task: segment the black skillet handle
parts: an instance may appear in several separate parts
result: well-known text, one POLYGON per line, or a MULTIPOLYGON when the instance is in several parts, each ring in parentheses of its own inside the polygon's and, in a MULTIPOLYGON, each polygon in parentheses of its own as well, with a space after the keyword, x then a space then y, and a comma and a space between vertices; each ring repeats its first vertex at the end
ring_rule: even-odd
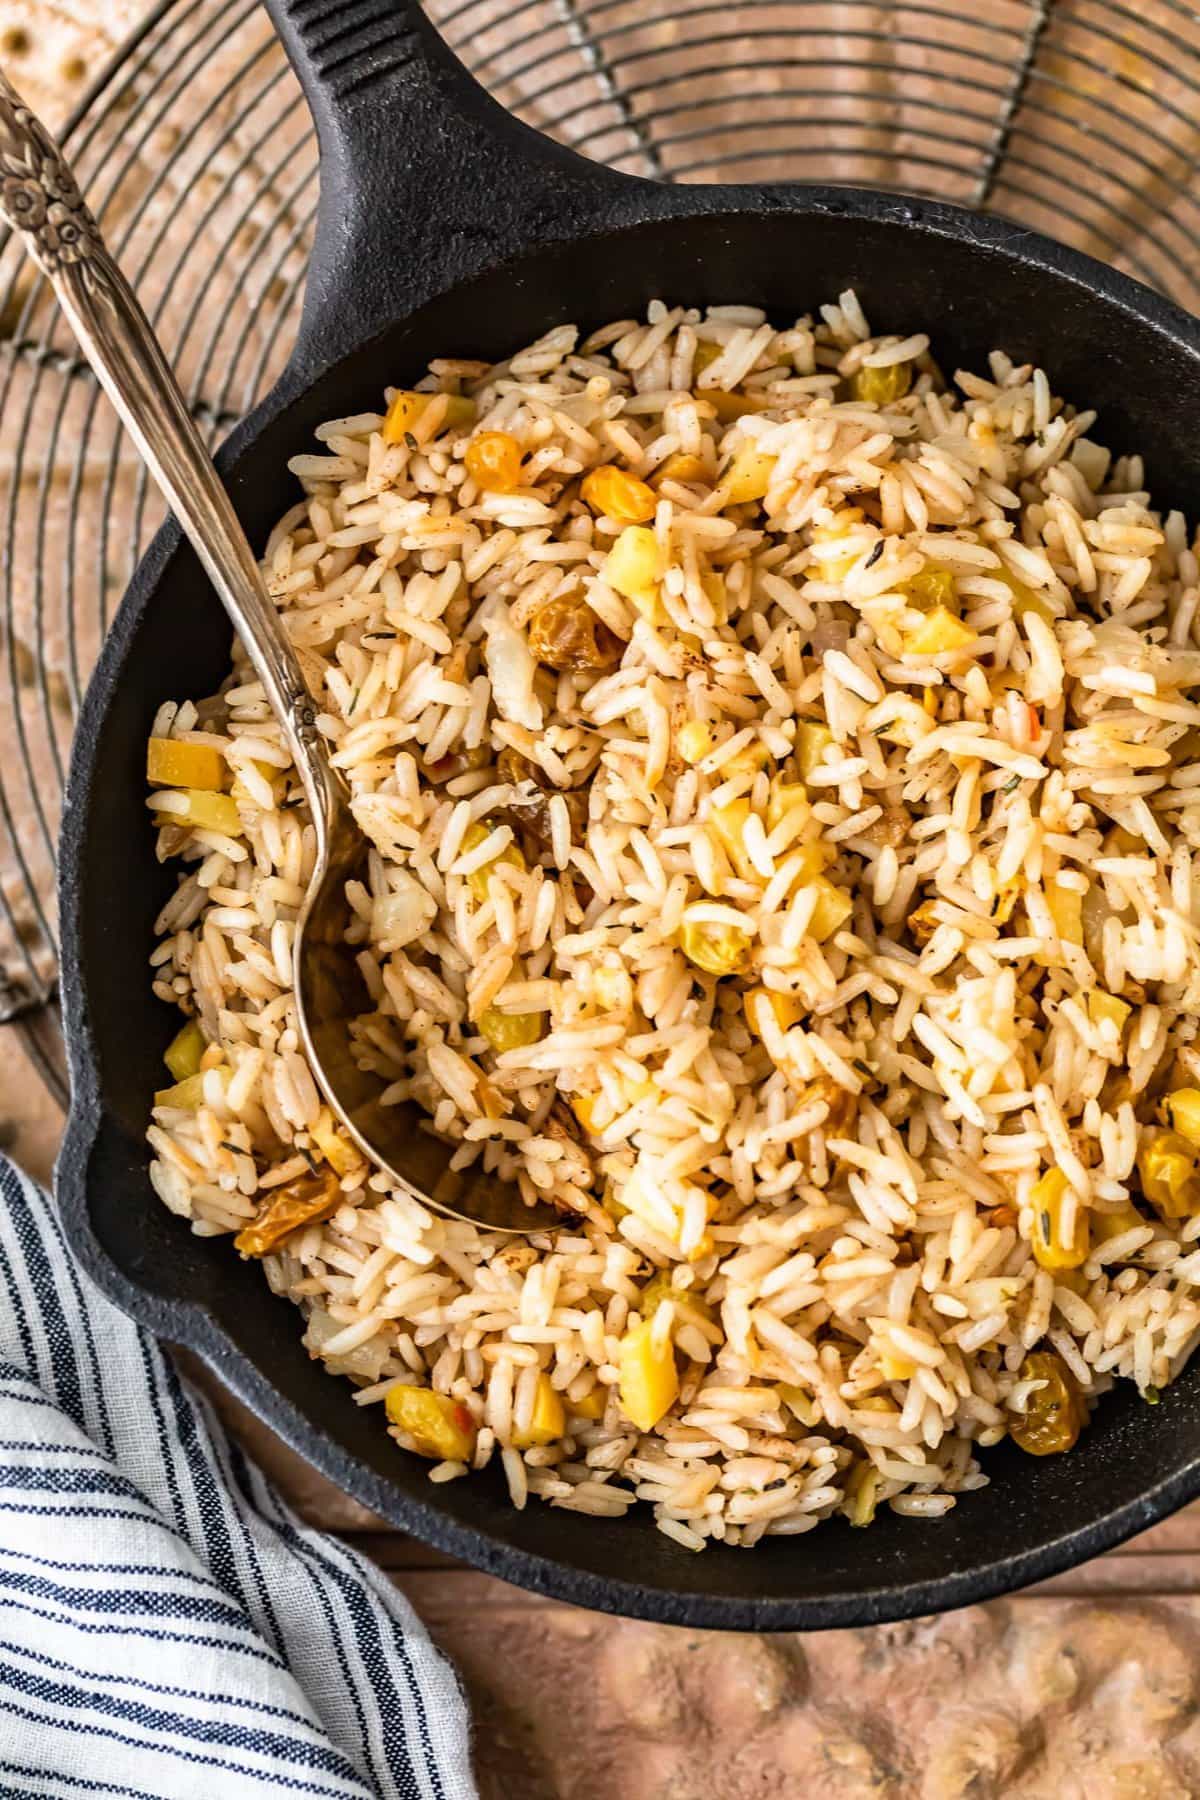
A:
POLYGON ((266 0, 266 5, 306 94, 322 151, 318 225, 292 376, 307 383, 342 354, 468 276, 527 247, 579 235, 581 224, 606 222, 618 198, 643 185, 562 148, 512 117, 470 75, 414 0, 266 0))

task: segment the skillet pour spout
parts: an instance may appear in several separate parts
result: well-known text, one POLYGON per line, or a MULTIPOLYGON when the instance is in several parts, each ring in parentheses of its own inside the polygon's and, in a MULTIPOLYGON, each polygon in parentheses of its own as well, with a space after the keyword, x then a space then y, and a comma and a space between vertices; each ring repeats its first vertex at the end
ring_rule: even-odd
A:
MULTIPOLYGON (((381 387, 417 380, 432 358, 455 355, 497 361, 567 320, 589 328, 642 314, 648 302, 754 305, 787 324, 851 286, 879 332, 931 331, 941 367, 984 366, 993 347, 1048 369, 1054 388, 1100 410, 1106 444, 1145 455, 1148 485, 1166 507, 1194 507, 1200 469, 1192 396, 1200 389, 1200 326, 1128 277, 1003 220, 896 193, 796 185, 676 186, 631 179, 576 157, 513 120, 474 83, 412 0, 271 0, 271 10, 313 111, 321 146, 321 204, 300 335, 281 382, 222 450, 218 461, 243 527, 260 543, 293 498, 287 466, 322 421, 375 407, 381 387)), ((61 858, 64 990, 73 1081, 72 1117, 58 1178, 65 1229, 92 1276, 126 1309, 207 1357, 247 1403, 323 1472, 389 1521, 495 1574, 581 1604, 696 1626, 804 1630, 893 1620, 984 1599, 1091 1557, 1200 1493, 1200 1363, 1147 1408, 1132 1390, 1105 1395, 1084 1438, 1068 1457, 1029 1458, 1007 1443, 981 1453, 992 1486, 967 1495, 936 1525, 884 1512, 867 1532, 832 1524, 806 1536, 765 1538, 749 1555, 717 1548, 696 1557, 665 1539, 641 1508, 604 1522, 545 1505, 514 1511, 497 1470, 438 1486, 389 1439, 376 1409, 359 1408, 306 1356, 289 1303, 264 1300, 260 1275, 215 1241, 187 1236, 149 1189, 144 1129, 171 1018, 149 992, 144 967, 170 878, 155 862, 142 812, 144 742, 157 704, 172 694, 211 692, 227 669, 228 628, 198 562, 171 525, 155 541, 124 600, 84 706, 75 748, 61 858)))

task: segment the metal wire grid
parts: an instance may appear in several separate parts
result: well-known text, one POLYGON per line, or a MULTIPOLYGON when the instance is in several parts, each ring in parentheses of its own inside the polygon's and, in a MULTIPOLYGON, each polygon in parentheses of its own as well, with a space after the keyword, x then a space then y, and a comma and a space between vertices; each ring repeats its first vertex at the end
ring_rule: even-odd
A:
MULTIPOLYGON (((668 180, 815 179, 914 190, 1002 212, 1109 259, 1192 307, 1200 306, 1200 197, 1191 192, 1200 148, 1200 14, 1178 0, 993 0, 880 4, 867 0, 678 0, 661 10, 630 0, 430 0, 433 18, 488 87, 524 119, 601 161, 668 180)), ((67 149, 182 378, 199 421, 215 440, 264 392, 285 358, 296 323, 317 196, 316 154, 303 101, 257 0, 162 0, 63 132, 67 149)), ((17 1018, 51 1087, 65 1091, 54 1017, 53 855, 72 719, 111 612, 162 512, 142 470, 17 244, 0 248, 0 1021, 17 1018)))

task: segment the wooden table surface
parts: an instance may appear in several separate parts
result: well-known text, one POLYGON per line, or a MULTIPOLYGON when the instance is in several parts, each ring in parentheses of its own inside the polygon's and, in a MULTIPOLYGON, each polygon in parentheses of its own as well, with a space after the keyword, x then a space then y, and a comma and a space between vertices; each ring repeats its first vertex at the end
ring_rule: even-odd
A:
MULTIPOLYGON (((184 1371, 205 1389, 228 1424, 309 1522, 343 1536, 388 1572, 462 1672, 474 1706, 476 1774, 486 1800, 869 1800, 1200 1800, 1200 1504, 1106 1556, 1015 1597, 946 1616, 864 1631, 766 1637, 691 1631, 614 1619, 539 1598, 453 1562, 387 1527, 318 1476, 243 1410, 197 1362, 183 1355, 184 1371)), ((62 1123, 9 1028, 0 1028, 0 1058, 6 1077, 0 1104, 0 1144, 43 1180, 48 1176, 62 1123)))

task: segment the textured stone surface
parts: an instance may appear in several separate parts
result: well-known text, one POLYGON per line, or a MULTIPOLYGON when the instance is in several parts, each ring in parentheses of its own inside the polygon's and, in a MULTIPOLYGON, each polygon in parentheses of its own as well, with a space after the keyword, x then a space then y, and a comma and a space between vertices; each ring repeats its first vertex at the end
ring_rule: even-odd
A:
POLYGON ((146 12, 141 0, 0 0, 0 62, 35 110, 56 124, 70 111, 146 12))

